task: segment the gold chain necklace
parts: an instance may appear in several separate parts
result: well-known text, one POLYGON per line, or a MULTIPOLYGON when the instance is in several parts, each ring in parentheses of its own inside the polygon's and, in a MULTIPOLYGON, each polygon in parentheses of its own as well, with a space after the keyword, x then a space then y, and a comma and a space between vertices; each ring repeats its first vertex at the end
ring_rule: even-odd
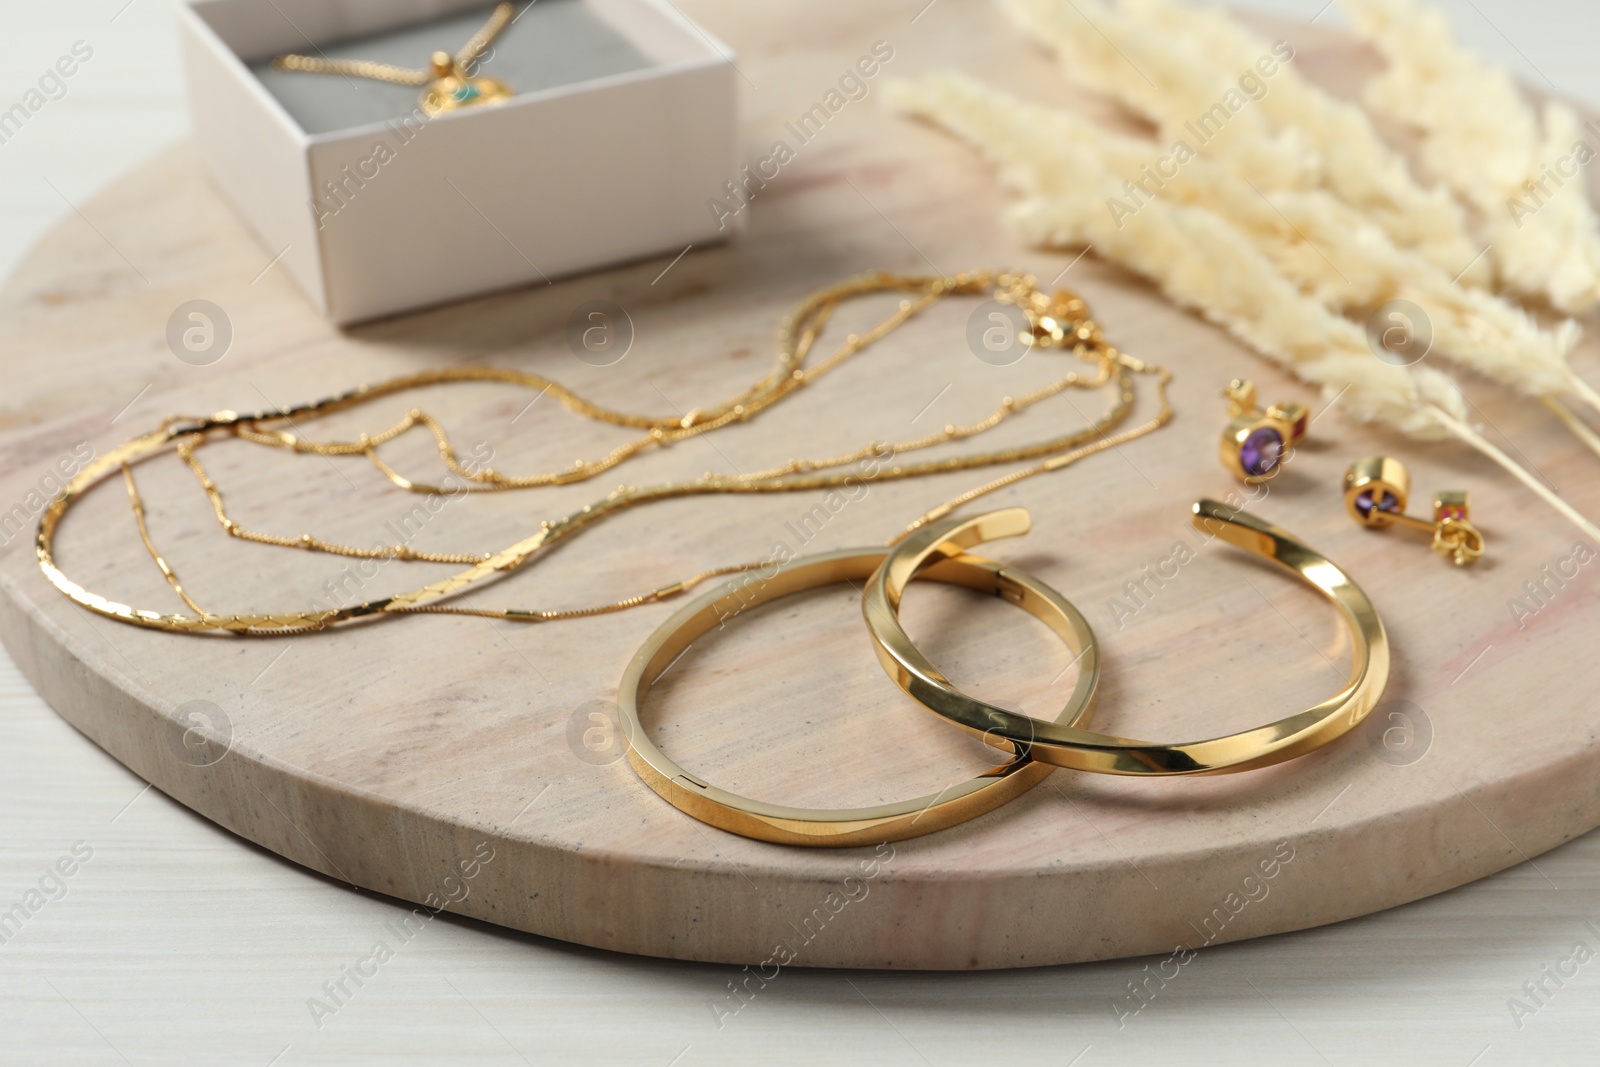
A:
POLYGON ((421 70, 364 60, 331 59, 290 53, 275 58, 271 64, 276 69, 294 72, 353 76, 405 85, 429 86, 420 96, 420 108, 430 117, 441 112, 469 106, 501 103, 515 95, 509 85, 500 79, 470 75, 467 71, 513 19, 515 8, 511 2, 497 4, 487 23, 453 56, 445 51, 433 52, 429 69, 421 70))
POLYGON ((1069 291, 1042 293, 1031 276, 982 271, 948 278, 911 277, 882 273, 863 276, 813 294, 785 321, 776 369, 742 393, 716 406, 669 420, 619 412, 599 406, 543 376, 491 367, 420 372, 311 403, 247 414, 224 410, 206 418, 169 417, 155 430, 130 440, 81 471, 41 516, 36 546, 41 569, 52 584, 80 606, 123 622, 178 632, 290 633, 317 630, 375 614, 436 613, 467 614, 521 621, 552 621, 614 612, 674 597, 712 578, 771 566, 764 560, 714 568, 639 596, 586 608, 564 610, 478 609, 441 603, 520 567, 542 551, 627 508, 667 499, 703 495, 812 491, 1022 462, 1032 464, 959 495, 913 521, 900 538, 982 496, 1151 433, 1170 422, 1169 371, 1128 356, 1106 342, 1083 301, 1069 291), (1022 309, 1030 326, 1022 341, 1034 348, 1065 351, 1095 369, 1091 375, 1073 371, 1021 397, 1006 397, 986 419, 903 442, 875 442, 850 452, 741 475, 715 474, 649 486, 624 486, 497 552, 467 555, 418 552, 403 543, 364 550, 307 534, 289 537, 246 530, 229 516, 222 492, 195 455, 216 436, 318 456, 364 456, 398 488, 428 495, 446 491, 402 476, 378 455, 379 447, 420 426, 432 434, 444 465, 471 484, 461 492, 499 492, 589 480, 644 452, 749 420, 837 367, 948 296, 985 294, 1022 309), (346 606, 289 613, 216 614, 196 604, 150 538, 132 467, 170 450, 190 466, 225 532, 240 540, 360 559, 457 564, 467 569, 411 591, 346 606), (595 461, 580 461, 566 470, 519 477, 464 466, 442 425, 417 408, 379 434, 363 434, 353 441, 313 442, 279 425, 345 410, 414 388, 457 382, 502 382, 550 393, 569 410, 597 421, 645 430, 643 436, 595 461), (163 576, 192 615, 145 610, 111 601, 74 583, 54 563, 53 542, 61 520, 86 491, 120 470, 141 539, 163 576), (959 457, 900 463, 900 455, 976 436, 1068 389, 1115 389, 1105 415, 1082 430, 1035 443, 959 457), (847 300, 884 292, 906 293, 893 314, 812 366, 807 362, 833 312, 847 300), (1117 431, 1135 403, 1135 375, 1155 377, 1161 410, 1144 424, 1117 431), (868 459, 876 460, 869 473, 858 469, 868 459))

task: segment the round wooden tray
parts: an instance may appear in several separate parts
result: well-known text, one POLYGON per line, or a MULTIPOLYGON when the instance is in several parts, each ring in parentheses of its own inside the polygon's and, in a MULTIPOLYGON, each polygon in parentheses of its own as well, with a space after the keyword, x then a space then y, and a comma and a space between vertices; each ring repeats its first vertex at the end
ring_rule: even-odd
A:
MULTIPOLYGON (((880 849, 808 850, 751 842, 690 821, 641 785, 605 728, 624 663, 676 604, 573 622, 529 626, 446 616, 393 619, 290 640, 178 636, 124 626, 76 609, 42 580, 26 532, 4 541, 0 625, 6 646, 48 702, 88 737, 171 796, 255 843, 344 882, 550 937, 640 954, 774 966, 1000 968, 1160 953, 1334 922, 1442 891, 1526 860, 1600 823, 1596 693, 1596 567, 1572 568, 1576 532, 1476 456, 1352 427, 1333 414, 1253 511, 1296 532, 1352 572, 1385 612, 1397 659, 1385 704, 1367 727, 1302 761, 1237 777, 1140 782, 1058 772, 1027 796, 968 825, 880 849), (1403 531, 1369 533, 1344 516, 1337 486, 1346 463, 1373 452, 1404 456, 1419 489, 1469 488, 1492 550, 1479 568, 1456 571, 1403 531), (204 707, 226 748, 186 749, 182 729, 204 707), (1530 581, 1549 589, 1537 613, 1512 607, 1530 581)), ((778 318, 810 290, 865 269, 947 272, 1009 263, 1051 279, 1071 260, 1026 252, 1000 235, 993 179, 963 148, 868 101, 849 105, 750 205, 751 230, 733 244, 342 332, 323 322, 214 192, 183 144, 85 204, 38 248, 5 291, 1 503, 31 513, 81 441, 101 452, 168 415, 284 404, 420 368, 486 363, 542 371, 623 410, 683 411, 735 392, 768 368, 778 318), (164 339, 172 310, 193 298, 214 301, 233 322, 233 348, 213 366, 180 363, 164 339), (598 298, 623 306, 636 333, 626 359, 604 368, 576 359, 565 338, 573 309, 598 298)), ((1185 521, 1193 499, 1238 491, 1214 457, 1227 379, 1253 373, 1268 400, 1316 398, 1092 255, 1067 272, 1121 346, 1175 369, 1177 421, 1163 432, 992 499, 1033 509, 1035 533, 993 549, 1074 597, 1098 629, 1105 666, 1099 723, 1125 735, 1191 739, 1241 729, 1310 705, 1340 686, 1349 652, 1334 614, 1311 594, 1224 546, 1201 546, 1185 521)), ((709 470, 747 470, 975 418, 1060 365, 1036 355, 1003 369, 975 359, 965 339, 973 301, 943 307, 757 422, 651 456, 605 483, 460 501, 425 514, 368 466, 217 445, 207 462, 247 527, 371 544, 408 525, 413 546, 460 552, 501 546, 612 488, 709 470)), ((663 680, 645 712, 665 749, 708 780, 776 801, 836 806, 930 793, 987 765, 986 753, 901 697, 874 663, 849 587, 762 608, 697 645, 663 680)), ((630 596, 727 561, 882 542, 927 507, 987 477, 971 474, 875 488, 841 506, 802 494, 668 503, 614 519, 471 600, 482 605, 563 608, 630 596)), ((1065 94, 1050 65, 988 13, 937 11, 909 25, 904 4, 869 2, 835 12, 705 1, 693 11, 737 48, 748 80, 747 149, 756 159, 879 38, 894 43, 893 76, 958 65, 1044 99, 1065 94)), ((198 600, 214 610, 286 609, 414 583, 394 565, 364 577, 347 561, 231 542, 217 527, 190 473, 169 456, 138 469, 153 534, 198 600)), ((991 599, 916 586, 907 619, 934 659, 971 691, 1051 715, 1073 682, 1068 657, 1037 624, 991 599)), ((603 452, 622 437, 513 389, 458 385, 392 401, 358 416, 371 429, 416 403, 507 472, 546 469, 603 452)), ((88 588, 141 606, 178 607, 138 542, 124 492, 113 479, 70 516, 60 543, 62 566, 88 588)), ((1600 511, 1595 462, 1538 409, 1478 387, 1483 422, 1591 515, 1600 511)), ((1328 31, 1288 30, 1309 70, 1349 89, 1371 68, 1366 54, 1328 31)), ((1104 398, 1083 393, 1032 412, 995 436, 1036 439, 1093 418, 1104 398)), ((418 477, 434 471, 426 441, 390 453, 418 477)), ((317 431, 355 433, 357 416, 339 416, 317 431)), ((1577 360, 1592 381, 1600 377, 1592 345, 1577 360)))

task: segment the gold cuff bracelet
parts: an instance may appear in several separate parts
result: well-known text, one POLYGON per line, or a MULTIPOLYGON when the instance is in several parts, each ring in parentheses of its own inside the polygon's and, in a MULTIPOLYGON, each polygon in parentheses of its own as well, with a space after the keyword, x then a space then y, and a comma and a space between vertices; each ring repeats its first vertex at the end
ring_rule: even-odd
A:
MULTIPOLYGON (((696 640, 733 614, 801 591, 837 582, 863 580, 880 568, 890 550, 880 547, 836 551, 795 560, 733 590, 701 596, 659 627, 632 659, 620 684, 618 702, 631 765, 649 787, 680 810, 702 822, 747 837, 784 844, 841 847, 895 841, 937 831, 985 814, 1037 785, 1052 769, 1019 752, 1015 759, 958 786, 904 802, 844 810, 804 809, 759 801, 719 789, 680 767, 651 742, 639 719, 638 702, 656 679, 696 640)), ((922 570, 919 576, 995 594, 1028 610, 1064 639, 1081 663, 1078 682, 1059 719, 1062 728, 1088 726, 1099 673, 1096 645, 1087 621, 1060 594, 1015 568, 952 551, 922 570)))
POLYGON ((1091 772, 1126 775, 1188 775, 1237 772, 1268 766, 1303 755, 1340 737, 1362 721, 1378 701, 1387 680, 1391 657, 1383 624, 1367 595, 1339 568, 1284 530, 1214 501, 1202 500, 1193 507, 1196 528, 1270 561, 1312 585, 1332 601, 1347 624, 1353 646, 1353 664, 1348 683, 1337 695, 1309 710, 1242 733, 1186 744, 1162 744, 1119 738, 1014 713, 959 692, 912 644, 898 618, 899 601, 908 582, 923 569, 993 538, 1020 535, 1031 527, 1027 511, 1017 508, 968 519, 946 519, 923 528, 894 548, 867 584, 862 607, 881 663, 897 685, 931 710, 993 744, 1016 746, 1039 762, 1091 772))

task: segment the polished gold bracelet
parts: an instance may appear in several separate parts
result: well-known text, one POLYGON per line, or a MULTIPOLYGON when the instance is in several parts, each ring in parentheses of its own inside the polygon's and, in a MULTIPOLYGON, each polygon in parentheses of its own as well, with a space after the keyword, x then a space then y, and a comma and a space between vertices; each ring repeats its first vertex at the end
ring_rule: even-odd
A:
MULTIPOLYGON (((808 589, 843 581, 857 582, 874 573, 890 552, 881 547, 837 551, 803 558, 751 577, 734 590, 705 595, 683 608, 657 630, 632 659, 621 682, 618 701, 630 761, 640 778, 656 793, 696 820, 743 836, 776 843, 836 847, 873 844, 923 835, 976 818, 1024 793, 1042 780, 1052 769, 1019 752, 1014 759, 960 785, 912 800, 855 809, 805 809, 755 800, 713 786, 678 765, 653 743, 640 721, 638 704, 655 680, 699 638, 733 614, 808 589)), ((1019 605, 1049 626, 1079 656, 1079 677, 1058 721, 1067 728, 1088 726, 1100 670, 1094 636, 1085 618, 1060 594, 1020 570, 988 560, 954 553, 921 571, 920 576, 989 593, 1019 605)))
POLYGON ((1332 601, 1347 625, 1353 646, 1353 665, 1347 684, 1338 694, 1310 709, 1249 731, 1191 743, 1165 744, 1116 737, 1023 716, 960 692, 912 643, 898 618, 900 599, 908 583, 924 568, 939 565, 953 555, 996 538, 1026 533, 1031 522, 1025 509, 1011 509, 969 519, 951 519, 928 525, 896 547, 867 582, 862 609, 880 662, 898 686, 931 710, 992 744, 1017 746, 1039 762, 1091 772, 1144 776, 1191 775, 1246 771, 1290 760, 1337 739, 1360 723, 1376 704, 1387 682, 1391 658, 1384 625, 1369 598, 1340 568, 1282 529, 1214 501, 1202 500, 1193 507, 1196 528, 1256 555, 1301 578, 1332 601))

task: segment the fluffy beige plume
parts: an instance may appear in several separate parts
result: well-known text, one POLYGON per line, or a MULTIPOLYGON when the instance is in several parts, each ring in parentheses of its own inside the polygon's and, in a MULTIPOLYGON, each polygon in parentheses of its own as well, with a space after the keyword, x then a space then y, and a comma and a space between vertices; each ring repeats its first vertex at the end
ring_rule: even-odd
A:
MULTIPOLYGON (((1278 221, 1278 234, 1262 231, 1262 242, 1279 242, 1274 259, 1287 274, 1325 295, 1343 296, 1330 302, 1345 310, 1370 310, 1392 299, 1409 299, 1428 315, 1435 349, 1444 357, 1513 390, 1535 398, 1577 397, 1586 400, 1592 393, 1571 368, 1567 358, 1582 336, 1580 326, 1570 319, 1547 331, 1520 306, 1486 291, 1464 287, 1418 254, 1394 247, 1384 234, 1342 203, 1303 193, 1271 194, 1271 205, 1281 218, 1263 220, 1269 226, 1278 221)), ((1227 194, 1243 201, 1244 192, 1227 194)))
POLYGON ((1126 0, 1116 9, 1096 0, 1005 0, 1005 6, 1022 26, 1057 50, 1068 76, 1094 90, 1114 96, 1160 127, 1162 139, 1200 150, 1265 191, 1323 187, 1379 226, 1396 246, 1416 252, 1435 267, 1476 287, 1487 283, 1492 273, 1469 238, 1463 213, 1446 189, 1424 189, 1412 176, 1404 160, 1384 143, 1364 112, 1310 83, 1267 42, 1255 37, 1221 13, 1191 9, 1162 0, 1126 0))
POLYGON ((1052 247, 1092 246, 1098 254, 1152 280, 1176 303, 1200 311, 1269 358, 1339 399, 1342 408, 1358 419, 1385 423, 1415 437, 1435 439, 1454 435, 1450 422, 1465 422, 1464 402, 1449 377, 1429 369, 1406 370, 1375 358, 1361 329, 1293 286, 1243 231, 1208 208, 1153 199, 1131 216, 1115 217, 1106 202, 1123 192, 1123 181, 1092 146, 1073 138, 1040 138, 1037 116, 984 84, 955 75, 892 84, 886 88, 890 105, 943 126, 972 143, 1000 167, 1006 184, 1030 197, 1007 213, 1010 220, 1032 242, 1052 247), (1047 170, 1038 167, 1037 145, 1045 140, 1059 156, 1047 170))
POLYGON ((1220 103, 1228 119, 1212 123, 1217 132, 1206 147, 1268 189, 1314 187, 1322 181, 1319 156, 1295 129, 1272 130, 1261 110, 1242 105, 1235 113, 1227 102, 1247 99, 1234 84, 1222 83, 1187 45, 1144 32, 1130 19, 1094 0, 1002 0, 1002 5, 1021 27, 1057 53, 1065 76, 1088 89, 1116 99, 1160 128, 1163 141, 1195 140, 1184 125, 1208 119, 1220 103))
POLYGON ((1118 135, 1073 113, 1029 103, 970 83, 940 84, 946 99, 960 99, 964 135, 994 159, 1006 159, 1012 186, 1038 198, 1076 194, 1081 188, 1076 170, 1086 150, 1125 184, 1102 208, 1116 223, 1132 217, 1154 196, 1211 210, 1247 236, 1284 276, 1333 311, 1367 311, 1394 299, 1409 299, 1423 308, 1431 323, 1434 349, 1505 386, 1538 398, 1578 393, 1567 359, 1581 332, 1573 322, 1548 332, 1519 307, 1483 291, 1466 289, 1418 254, 1397 248, 1382 229, 1329 193, 1319 190, 1265 194, 1243 178, 1201 156, 1183 159, 1165 156, 1148 140, 1118 135))
POLYGON ((1340 0, 1358 31, 1384 55, 1389 69, 1371 84, 1368 99, 1377 110, 1422 132, 1424 157, 1430 169, 1482 215, 1502 285, 1525 296, 1541 297, 1570 315, 1585 312, 1600 302, 1600 221, 1589 201, 1582 170, 1595 156, 1571 110, 1558 104, 1545 108, 1543 133, 1534 110, 1506 70, 1486 65, 1460 46, 1445 15, 1414 0, 1340 0))

